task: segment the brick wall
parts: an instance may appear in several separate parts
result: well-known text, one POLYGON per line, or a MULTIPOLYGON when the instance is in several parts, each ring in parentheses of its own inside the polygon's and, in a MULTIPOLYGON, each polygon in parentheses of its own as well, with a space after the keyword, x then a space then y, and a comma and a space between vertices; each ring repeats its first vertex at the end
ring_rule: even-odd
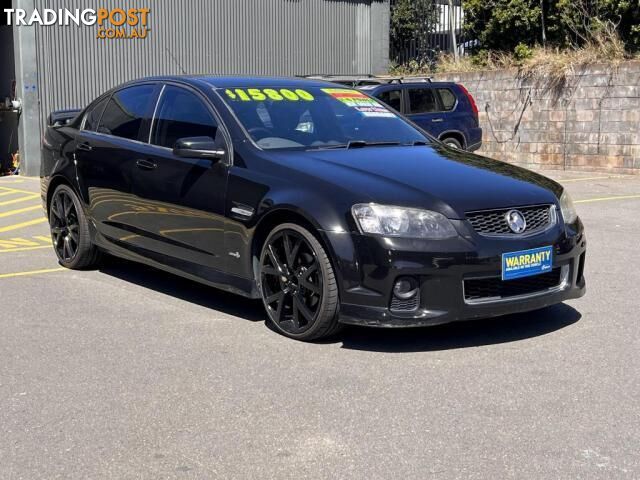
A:
POLYGON ((588 171, 609 171, 640 174, 640 62, 627 62, 615 68, 608 65, 591 65, 569 77, 564 88, 553 90, 521 78, 516 70, 510 70, 436 75, 433 80, 449 80, 464 83, 476 100, 480 113, 480 122, 483 129, 483 146, 479 153, 530 168, 551 169, 576 169, 588 171))

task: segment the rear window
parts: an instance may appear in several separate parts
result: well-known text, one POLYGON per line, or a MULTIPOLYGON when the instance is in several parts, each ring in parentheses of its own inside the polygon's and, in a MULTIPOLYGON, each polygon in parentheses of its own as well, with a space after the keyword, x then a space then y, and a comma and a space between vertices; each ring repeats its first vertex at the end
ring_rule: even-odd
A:
POLYGON ((415 89, 408 89, 410 105, 410 113, 414 114, 429 113, 439 111, 433 90, 429 88, 413 88, 415 89))
POLYGON ((117 92, 112 96, 102 116, 98 130, 99 132, 116 136, 128 139, 137 140, 141 125, 148 114, 149 106, 155 87, 152 85, 142 85, 124 89, 117 92))
POLYGON ((438 90, 443 107, 444 111, 449 111, 453 110, 456 104, 457 100, 455 95, 450 89, 446 88, 440 88, 438 90))
POLYGON ((375 96, 386 104, 398 111, 401 111, 401 94, 400 90, 387 90, 375 96))

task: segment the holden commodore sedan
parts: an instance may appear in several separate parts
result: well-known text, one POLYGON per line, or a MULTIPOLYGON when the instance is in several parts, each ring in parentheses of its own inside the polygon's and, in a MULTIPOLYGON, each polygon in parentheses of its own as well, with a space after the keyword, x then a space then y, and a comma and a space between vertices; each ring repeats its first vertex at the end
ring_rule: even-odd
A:
POLYGON ((53 246, 61 264, 74 270, 95 266, 104 252, 144 264, 253 299, 262 299, 269 323, 282 334, 300 340, 313 340, 333 334, 343 324, 383 327, 416 327, 529 311, 583 296, 586 242, 582 224, 566 191, 553 180, 516 166, 447 147, 395 111, 362 92, 319 81, 282 78, 185 76, 148 78, 124 84, 100 96, 82 111, 53 112, 44 142, 43 201, 50 223, 53 246))

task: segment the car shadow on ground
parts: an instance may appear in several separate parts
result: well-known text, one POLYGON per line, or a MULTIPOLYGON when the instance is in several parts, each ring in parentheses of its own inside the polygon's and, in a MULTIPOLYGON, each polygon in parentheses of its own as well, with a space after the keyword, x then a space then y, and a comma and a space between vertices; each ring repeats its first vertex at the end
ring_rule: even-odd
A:
MULTIPOLYGON (((578 322, 582 315, 568 304, 560 304, 537 311, 488 319, 463 322, 431 327, 407 329, 382 329, 348 326, 338 335, 317 343, 324 344, 342 343, 342 348, 378 352, 407 352, 447 350, 513 342, 548 334, 578 322)), ((229 293, 140 264, 108 256, 99 270, 103 273, 134 284, 220 312, 254 322, 262 322, 267 318, 261 301, 247 299, 241 296, 229 293)))
POLYGON ((217 289, 185 278, 140 264, 108 256, 98 270, 102 273, 122 280, 213 310, 254 322, 264 321, 266 316, 261 300, 253 300, 217 289))

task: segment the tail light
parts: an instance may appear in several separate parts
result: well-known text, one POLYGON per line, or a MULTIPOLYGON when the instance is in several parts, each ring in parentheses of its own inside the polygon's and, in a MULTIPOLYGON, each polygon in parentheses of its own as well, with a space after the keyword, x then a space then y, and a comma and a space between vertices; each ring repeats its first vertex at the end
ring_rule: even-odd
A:
POLYGON ((470 102, 473 113, 476 119, 478 119, 479 113, 479 111, 476 103, 473 97, 469 92, 462 84, 458 84, 458 86, 462 91, 469 101, 470 102))

